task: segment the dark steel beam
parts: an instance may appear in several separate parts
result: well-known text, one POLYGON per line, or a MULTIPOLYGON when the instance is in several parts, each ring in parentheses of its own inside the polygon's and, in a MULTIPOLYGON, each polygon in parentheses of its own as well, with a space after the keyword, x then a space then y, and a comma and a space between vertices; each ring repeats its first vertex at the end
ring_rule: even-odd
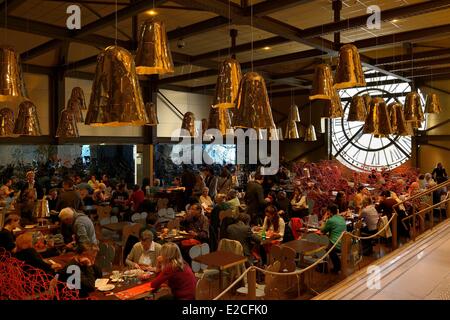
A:
POLYGON ((53 39, 35 47, 27 51, 23 52, 20 56, 21 61, 25 61, 30 60, 41 55, 54 49, 57 48, 62 45, 63 41, 59 39, 53 39))
POLYGON ((218 28, 228 24, 230 22, 226 17, 218 16, 213 18, 193 24, 173 30, 168 32, 167 35, 170 40, 189 37, 204 33, 218 28))
POLYGON ((22 67, 22 72, 27 73, 41 74, 50 75, 52 74, 52 70, 54 70, 50 67, 40 66, 39 65, 27 64, 22 63, 21 65, 22 67))
POLYGON ((2 2, 4 3, 0 3, 0 15, 5 15, 5 13, 8 14, 12 11, 17 8, 21 5, 27 1, 25 0, 6 0, 2 2))
POLYGON ((413 53, 413 55, 405 54, 387 57, 381 58, 376 59, 376 65, 379 66, 396 64, 405 62, 413 60, 416 61, 422 59, 426 59, 437 58, 435 57, 450 55, 450 47, 445 49, 432 50, 417 52, 413 53))
POLYGON ((425 60, 405 62, 400 64, 390 65, 392 66, 386 66, 385 69, 391 71, 395 72, 399 71, 415 69, 422 68, 426 68, 430 66, 443 65, 450 64, 450 57, 446 58, 444 58, 432 60, 425 60))
MULTIPOLYGON (((450 0, 433 0, 395 8, 387 10, 383 10, 381 13, 381 21, 389 21, 395 19, 400 19, 424 14, 445 9, 450 8, 450 0)), ((357 28, 366 27, 367 21, 371 14, 367 14, 326 24, 305 29, 299 33, 301 36, 306 38, 320 36, 335 32, 337 32, 357 28)))
MULTIPOLYGON (((259 17, 268 15, 279 11, 288 9, 302 5, 314 1, 312 0, 269 0, 267 1, 261 2, 253 6, 253 15, 259 17)), ((243 13, 247 16, 251 16, 251 8, 247 7, 243 13)))

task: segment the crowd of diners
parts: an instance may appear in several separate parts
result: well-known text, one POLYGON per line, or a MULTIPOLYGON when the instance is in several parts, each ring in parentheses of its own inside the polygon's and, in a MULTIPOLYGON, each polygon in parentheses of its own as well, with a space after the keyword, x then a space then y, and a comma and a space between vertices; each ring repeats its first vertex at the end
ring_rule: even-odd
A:
MULTIPOLYGON (((330 248, 334 245, 343 231, 348 230, 345 214, 352 211, 364 222, 361 232, 368 235, 377 233, 380 218, 384 216, 388 219, 392 216, 394 205, 424 190, 444 181, 448 178, 445 168, 439 163, 431 173, 420 174, 417 170, 408 170, 401 172, 373 171, 368 174, 353 173, 351 177, 345 177, 340 168, 331 162, 324 161, 319 163, 305 163, 283 164, 276 175, 264 176, 257 170, 245 176, 235 166, 224 166, 219 173, 208 166, 197 172, 185 166, 181 175, 174 180, 173 185, 183 187, 184 207, 176 209, 186 212, 180 221, 181 227, 195 240, 188 245, 207 243, 212 251, 216 250, 221 239, 236 240, 242 244, 244 254, 248 259, 247 265, 259 264, 263 266, 267 264, 267 255, 272 245, 300 239, 303 234, 300 229, 315 215, 319 223, 317 232, 328 235, 330 248), (267 240, 260 235, 265 233, 267 240)), ((64 280, 66 268, 71 264, 78 265, 82 273, 80 296, 85 297, 95 290, 95 279, 102 277, 95 261, 103 235, 99 233, 96 224, 86 212, 88 206, 107 205, 112 207, 111 213, 124 221, 129 221, 134 213, 147 212, 146 225, 142 227, 140 238, 130 245, 126 253, 125 266, 154 272, 158 275, 150 284, 156 290, 165 283, 171 288, 171 295, 163 297, 169 299, 194 299, 196 278, 189 265, 188 247, 172 242, 159 241, 156 233, 164 227, 155 204, 161 187, 158 178, 150 186, 150 179, 144 179, 142 186, 136 185, 129 190, 127 185, 121 182, 113 185, 106 174, 99 181, 94 174, 83 181, 77 176, 66 176, 59 186, 46 191, 36 180, 36 172, 27 171, 25 181, 6 180, 0 189, 0 202, 15 200, 16 212, 7 215, 0 233, 0 247, 28 265, 64 280), (14 232, 17 228, 34 222, 33 212, 37 199, 47 199, 50 209, 58 214, 51 219, 61 227, 60 231, 65 241, 64 250, 76 253, 70 263, 65 266, 48 262, 34 249, 32 233, 26 232, 16 237, 14 232)), ((407 215, 421 202, 436 203, 449 191, 442 188, 435 191, 431 197, 403 203, 399 208, 399 216, 407 215)), ((340 260, 338 256, 342 244, 338 243, 330 254, 334 273, 340 273, 340 260)), ((400 236, 408 237, 408 225, 398 224, 400 236)), ((371 243, 365 243, 365 254, 371 254, 371 243)))

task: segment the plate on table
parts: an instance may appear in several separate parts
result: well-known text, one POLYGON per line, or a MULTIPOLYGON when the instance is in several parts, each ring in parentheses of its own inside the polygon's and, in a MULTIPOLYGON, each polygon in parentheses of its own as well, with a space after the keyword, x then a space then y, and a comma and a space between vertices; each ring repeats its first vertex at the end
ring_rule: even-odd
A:
POLYGON ((32 229, 36 227, 38 225, 27 225, 23 228, 28 229, 32 229))
POLYGON ((123 275, 126 277, 135 277, 140 275, 144 273, 144 271, 140 269, 131 269, 133 270, 128 270, 124 271, 123 275))
POLYGON ((98 287, 98 290, 101 291, 110 291, 114 289, 115 287, 115 285, 113 284, 106 284, 106 285, 98 287))
POLYGON ((185 231, 179 231, 179 234, 182 235, 188 235, 189 233, 185 231))

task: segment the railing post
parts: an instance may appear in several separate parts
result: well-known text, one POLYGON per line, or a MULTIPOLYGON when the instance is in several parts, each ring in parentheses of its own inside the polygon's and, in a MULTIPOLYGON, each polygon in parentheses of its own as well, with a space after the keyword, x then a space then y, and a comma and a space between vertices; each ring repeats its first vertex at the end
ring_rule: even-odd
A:
POLYGON ((248 300, 255 300, 256 298, 256 270, 253 268, 251 268, 248 273, 247 275, 248 289, 248 300))
POLYGON ((412 216, 413 214, 413 230, 412 228, 413 233, 412 236, 414 242, 416 238, 416 216, 415 209, 413 206, 412 216))
POLYGON ((341 271, 343 276, 347 278, 348 267, 348 263, 350 244, 350 235, 346 232, 345 231, 341 241, 341 271))
POLYGON ((398 220, 398 215, 396 211, 394 211, 394 216, 392 220, 392 250, 393 250, 397 249, 398 245, 398 226, 397 228, 398 220))

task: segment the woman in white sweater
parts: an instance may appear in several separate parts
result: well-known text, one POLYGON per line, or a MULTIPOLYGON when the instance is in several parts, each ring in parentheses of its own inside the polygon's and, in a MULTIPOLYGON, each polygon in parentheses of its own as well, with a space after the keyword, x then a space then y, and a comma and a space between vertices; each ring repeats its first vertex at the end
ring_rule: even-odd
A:
POLYGON ((279 216, 279 214, 277 210, 274 206, 270 205, 266 207, 265 212, 265 217, 262 229, 267 233, 269 230, 271 234, 270 238, 274 240, 276 239, 282 241, 284 236, 285 227, 285 223, 283 219, 279 216))
POLYGON ((140 235, 141 241, 134 245, 131 251, 128 255, 126 260, 126 264, 131 267, 148 271, 154 271, 157 263, 157 257, 160 255, 161 245, 153 241, 153 233, 149 230, 145 230, 140 235))

